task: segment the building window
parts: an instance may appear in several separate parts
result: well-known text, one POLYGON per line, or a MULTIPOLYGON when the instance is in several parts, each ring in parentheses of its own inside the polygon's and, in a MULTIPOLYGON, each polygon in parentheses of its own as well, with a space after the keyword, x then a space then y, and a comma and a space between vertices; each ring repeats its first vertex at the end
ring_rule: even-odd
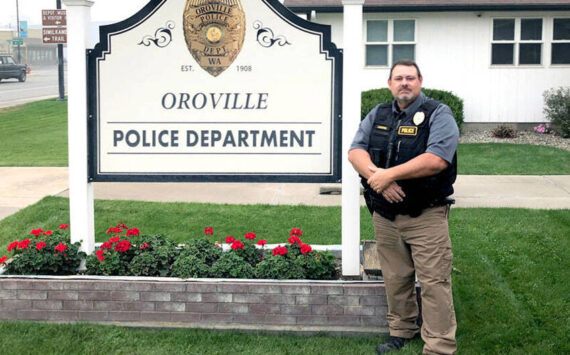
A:
POLYGON ((395 62, 401 59, 410 59, 415 60, 415 20, 370 20, 366 22, 366 51, 365 60, 366 66, 390 66, 395 62))
POLYGON ((542 64, 543 28, 543 20, 540 18, 531 18, 515 19, 493 19, 493 32, 491 54, 491 65, 538 65, 542 64))
POLYGON ((551 64, 570 64, 570 18, 555 18, 553 22, 553 36, 551 58, 551 64))

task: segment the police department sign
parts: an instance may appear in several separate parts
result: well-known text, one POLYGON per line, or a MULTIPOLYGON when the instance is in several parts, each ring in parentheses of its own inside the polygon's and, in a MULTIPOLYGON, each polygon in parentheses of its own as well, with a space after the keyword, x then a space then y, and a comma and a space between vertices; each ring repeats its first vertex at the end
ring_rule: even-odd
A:
POLYGON ((340 117, 342 56, 330 39, 330 27, 304 21, 274 0, 153 0, 134 16, 122 22, 100 28, 100 43, 88 53, 90 179, 96 181, 336 181, 340 178, 340 117))

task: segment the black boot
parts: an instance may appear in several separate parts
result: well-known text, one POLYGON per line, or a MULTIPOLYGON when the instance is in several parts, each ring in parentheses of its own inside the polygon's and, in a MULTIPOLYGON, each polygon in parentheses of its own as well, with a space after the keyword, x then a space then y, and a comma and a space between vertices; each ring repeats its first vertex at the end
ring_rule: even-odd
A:
POLYGON ((387 342, 379 345, 377 348, 377 354, 383 354, 393 350, 398 350, 402 348, 406 343, 410 342, 413 338, 404 338, 392 336, 390 336, 387 342))

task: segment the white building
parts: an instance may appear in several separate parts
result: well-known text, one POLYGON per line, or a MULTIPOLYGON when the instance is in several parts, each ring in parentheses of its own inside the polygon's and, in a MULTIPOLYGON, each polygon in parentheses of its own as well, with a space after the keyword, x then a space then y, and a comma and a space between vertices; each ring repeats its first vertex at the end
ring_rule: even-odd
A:
MULTIPOLYGON (((361 46, 364 60, 360 72, 361 90, 385 87, 391 64, 401 58, 410 58, 417 61, 424 77, 424 87, 452 91, 464 100, 464 107, 466 128, 484 127, 506 122, 528 127, 530 123, 544 122, 542 92, 553 87, 570 86, 570 0, 533 1, 517 0, 482 0, 474 1, 454 0, 365 0, 363 8, 363 38, 361 46)), ((314 22, 332 26, 332 39, 338 47, 343 48, 343 9, 341 0, 285 0, 284 4, 294 12, 314 22)))

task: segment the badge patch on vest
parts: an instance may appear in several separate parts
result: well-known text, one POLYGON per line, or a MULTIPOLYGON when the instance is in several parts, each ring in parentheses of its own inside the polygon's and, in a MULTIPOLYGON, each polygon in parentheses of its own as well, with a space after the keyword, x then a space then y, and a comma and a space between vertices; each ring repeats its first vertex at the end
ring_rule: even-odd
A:
POLYGON ((413 118, 413 123, 417 126, 418 126, 424 121, 425 117, 425 116, 424 112, 416 112, 413 118))
POLYGON ((398 130, 398 135, 411 136, 415 136, 417 135, 418 127, 416 126, 400 126, 398 130))
POLYGON ((388 127, 386 126, 379 125, 375 127, 378 129, 383 130, 388 130, 388 127))

